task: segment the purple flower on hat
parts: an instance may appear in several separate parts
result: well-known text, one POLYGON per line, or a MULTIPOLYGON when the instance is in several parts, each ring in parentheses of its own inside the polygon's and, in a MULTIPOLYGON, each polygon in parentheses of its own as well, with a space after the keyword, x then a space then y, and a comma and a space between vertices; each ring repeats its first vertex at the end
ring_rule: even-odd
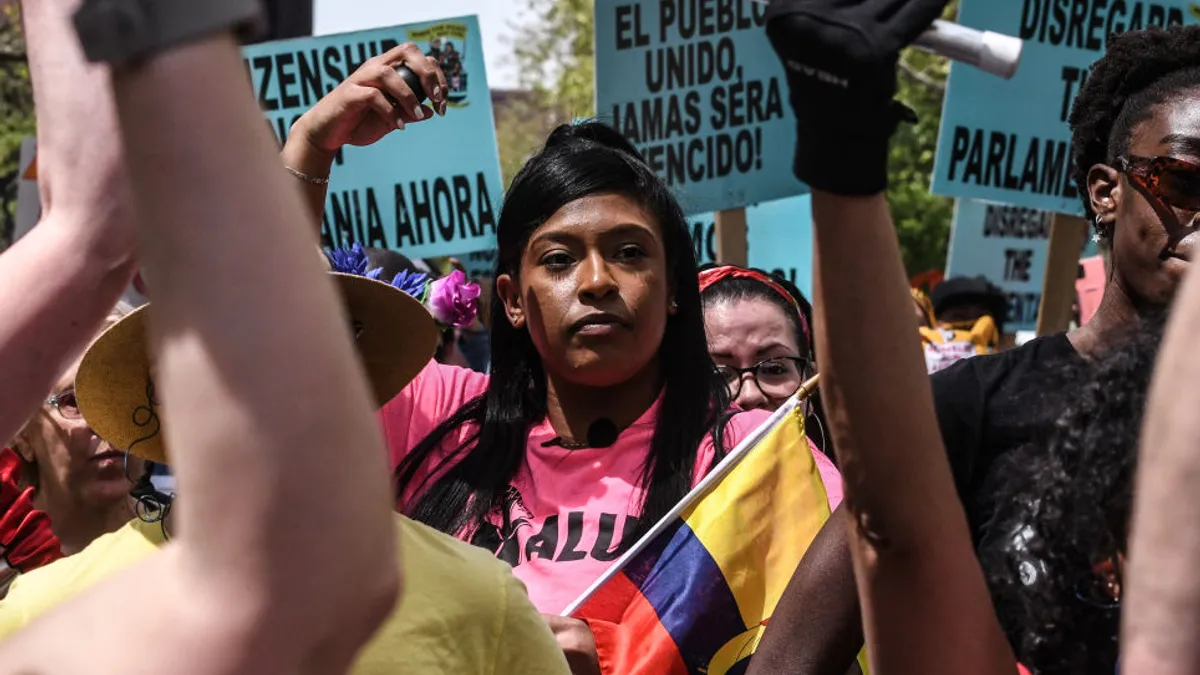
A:
POLYGON ((454 270, 450 275, 433 281, 429 286, 426 304, 436 321, 446 326, 467 327, 474 321, 478 310, 478 299, 482 291, 478 285, 469 281, 461 270, 454 270))
POLYGON ((413 270, 404 270, 397 274, 392 280, 391 285, 403 291, 418 300, 422 300, 425 294, 428 281, 428 275, 424 273, 413 270))
POLYGON ((367 276, 369 262, 366 251, 359 242, 354 242, 350 248, 343 247, 336 249, 326 249, 325 253, 333 272, 363 276, 367 276))

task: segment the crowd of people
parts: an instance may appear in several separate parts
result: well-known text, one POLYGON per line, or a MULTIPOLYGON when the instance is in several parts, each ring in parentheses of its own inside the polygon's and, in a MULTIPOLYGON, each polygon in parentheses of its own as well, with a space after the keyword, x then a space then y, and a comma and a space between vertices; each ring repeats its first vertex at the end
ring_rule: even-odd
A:
MULTIPOLYGON (((908 286, 885 195, 890 137, 912 114, 895 100, 897 52, 933 20, 928 3, 895 3, 876 49, 856 49, 800 0, 771 2, 765 35, 785 66, 797 130, 795 174, 813 189, 815 299, 764 271, 725 264, 698 266, 680 203, 629 142, 600 120, 560 126, 514 178, 500 211, 495 275, 477 282, 393 252, 356 246, 314 253, 335 154, 448 114, 447 43, 434 55, 407 43, 369 60, 300 118, 279 150, 245 84, 238 44, 257 3, 232 1, 121 58, 96 34, 76 0, 25 0, 22 8, 37 110, 42 221, 0 258, 0 579, 0 672, 479 673, 646 675, 613 656, 646 638, 646 626, 563 612, 781 406, 805 396, 800 423, 830 514, 789 579, 770 584, 779 600, 745 670, 748 674, 847 675, 865 646, 871 673, 1059 674, 1200 672, 1200 588, 1190 564, 1200 552, 1197 358, 1189 340, 1200 328, 1200 277, 1186 278, 1200 218, 1200 27, 1135 30, 1111 38, 1070 113, 1072 160, 1083 209, 1112 256, 1100 310, 1082 327, 1006 348, 1003 295, 978 279, 947 280, 928 296, 908 286), (151 302, 135 308, 118 301, 137 273, 151 302), (396 67, 413 70, 429 98, 419 101, 396 67)), ((763 575, 749 563, 725 574, 763 575)))

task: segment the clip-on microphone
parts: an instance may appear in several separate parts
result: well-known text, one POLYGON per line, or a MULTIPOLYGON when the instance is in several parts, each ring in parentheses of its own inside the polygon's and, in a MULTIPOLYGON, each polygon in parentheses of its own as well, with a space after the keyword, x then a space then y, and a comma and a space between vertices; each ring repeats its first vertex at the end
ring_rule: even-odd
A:
POLYGON ((591 448, 604 448, 611 447, 618 439, 619 431, 615 423, 610 418, 599 418, 589 425, 586 436, 586 442, 582 443, 566 442, 560 435, 543 443, 542 447, 558 446, 568 450, 577 450, 591 448))

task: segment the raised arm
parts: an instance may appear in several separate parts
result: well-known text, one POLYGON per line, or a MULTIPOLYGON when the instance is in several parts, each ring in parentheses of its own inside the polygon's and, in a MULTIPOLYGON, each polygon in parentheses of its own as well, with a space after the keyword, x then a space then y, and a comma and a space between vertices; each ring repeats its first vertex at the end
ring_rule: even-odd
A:
POLYGON ((75 3, 70 0, 41 0, 23 3, 24 26, 37 115, 39 184, 43 206, 41 222, 0 258, 0 388, 0 444, 16 433, 51 389, 63 369, 82 350, 131 279, 134 269, 134 244, 115 113, 105 68, 86 65, 67 18, 75 3))
POLYGON ((116 70, 113 84, 136 206, 138 234, 155 293, 151 327, 166 434, 182 497, 175 506, 179 536, 158 556, 97 586, 4 645, 0 669, 18 672, 157 672, 168 658, 182 674, 286 672, 345 673, 355 653, 394 605, 398 586, 392 505, 383 442, 372 415, 373 407, 333 285, 312 253, 315 233, 293 225, 305 216, 300 196, 283 170, 246 82, 239 51, 230 33, 217 33, 152 56, 135 67, 116 70), (130 626, 144 621, 149 606, 154 606, 154 638, 130 646, 130 626), (61 649, 62 635, 73 635, 70 650, 61 649))
POLYGON ((1200 671, 1200 645, 1196 638, 1200 629, 1200 580, 1195 573, 1195 562, 1200 555, 1200 470, 1200 421, 1195 412, 1200 404, 1200 360, 1195 353, 1194 337, 1200 329, 1200 276, 1190 273, 1175 303, 1155 372, 1145 417, 1134 493, 1135 500, 1122 615, 1121 664, 1124 674, 1191 675, 1200 671))
POLYGON ((913 325, 911 296, 885 196, 890 139, 897 126, 914 115, 896 101, 898 49, 912 42, 943 10, 938 2, 881 2, 872 23, 844 8, 831 8, 817 18, 801 0, 773 0, 767 9, 767 35, 785 67, 797 130, 794 172, 813 189, 817 347, 821 359, 822 395, 843 472, 849 536, 871 667, 874 673, 1013 675, 1015 663, 996 618, 956 494, 934 410, 930 383, 913 325))
POLYGON ((282 152, 282 161, 301 187, 307 208, 318 231, 322 220, 327 190, 327 184, 337 152, 346 145, 364 146, 373 144, 394 130, 401 130, 408 124, 428 120, 435 114, 433 109, 417 100, 412 90, 395 69, 402 64, 418 76, 431 104, 444 116, 449 89, 443 73, 431 57, 426 57, 414 43, 405 43, 367 61, 293 124, 282 152))
POLYGON ((896 237, 883 195, 848 198, 815 191, 813 205, 817 265, 818 351, 822 356, 822 393, 830 412, 832 430, 843 464, 855 570, 871 663, 876 672, 1012 674, 1016 665, 997 621, 957 497, 934 415, 929 379, 911 325, 911 304, 896 237))

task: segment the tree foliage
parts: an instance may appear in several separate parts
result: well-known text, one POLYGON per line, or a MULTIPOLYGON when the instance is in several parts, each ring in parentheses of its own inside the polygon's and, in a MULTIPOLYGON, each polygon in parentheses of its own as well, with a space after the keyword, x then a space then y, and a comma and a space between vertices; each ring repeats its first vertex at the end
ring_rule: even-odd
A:
MULTIPOLYGON (((949 66, 948 59, 909 48, 901 56, 898 83, 898 97, 918 114, 918 122, 914 125, 906 125, 898 130, 893 140, 889 162, 889 186, 887 194, 907 270, 912 276, 931 269, 944 270, 953 210, 953 199, 933 195, 929 192, 949 66)), ((958 0, 952 0, 946 8, 945 18, 953 18, 957 12, 958 0)))
MULTIPOLYGON (((507 181, 523 160, 545 137, 532 132, 535 123, 543 127, 546 120, 557 122, 594 114, 594 0, 525 0, 532 18, 516 28, 514 55, 522 86, 533 92, 534 98, 528 102, 525 114, 535 119, 531 122, 509 119, 502 123, 503 112, 497 112, 502 163, 507 181), (541 108, 541 116, 530 112, 528 108, 541 108)), ((949 63, 943 58, 915 50, 905 50, 899 76, 899 98, 915 110, 921 121, 898 131, 893 142, 889 166, 891 182, 888 197, 908 270, 913 274, 932 268, 944 268, 953 204, 951 199, 930 195, 929 189, 949 63)), ((957 0, 951 2, 945 15, 952 17, 957 11, 957 0)))
POLYGON ((33 95, 17 3, 0 3, 0 250, 6 247, 10 240, 15 222, 17 176, 20 146, 23 138, 34 134, 35 126, 33 95))

